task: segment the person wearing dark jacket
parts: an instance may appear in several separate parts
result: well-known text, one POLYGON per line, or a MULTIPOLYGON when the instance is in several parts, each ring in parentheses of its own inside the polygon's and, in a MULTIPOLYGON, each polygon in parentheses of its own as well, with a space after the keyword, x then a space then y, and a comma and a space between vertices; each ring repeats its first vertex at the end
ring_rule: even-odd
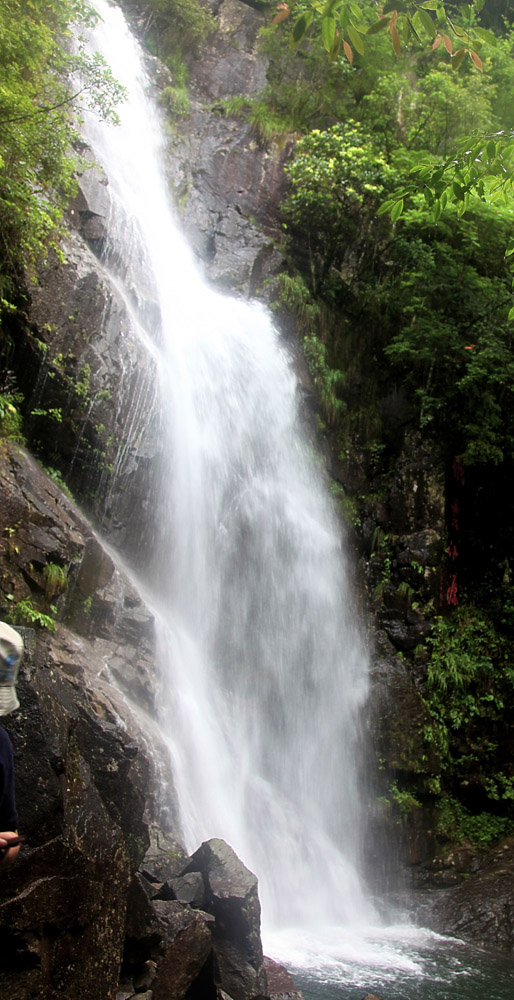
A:
MULTIPOLYGON (((17 829, 18 821, 15 798, 13 748, 7 732, 0 725, 0 869, 13 862, 19 850, 17 829), (17 842, 12 846, 8 845, 13 841, 17 842)), ((0 716, 5 715, 19 707, 15 686, 23 654, 23 642, 20 635, 10 626, 0 621, 0 716)))

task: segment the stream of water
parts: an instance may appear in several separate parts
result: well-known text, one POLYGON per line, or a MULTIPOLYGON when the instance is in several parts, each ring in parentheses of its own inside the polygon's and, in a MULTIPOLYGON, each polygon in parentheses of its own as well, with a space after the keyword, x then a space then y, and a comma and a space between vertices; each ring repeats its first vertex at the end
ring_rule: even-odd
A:
POLYGON ((159 721, 171 755, 186 846, 193 851, 204 838, 223 837, 258 876, 265 950, 298 971, 310 1000, 357 997, 372 987, 386 997, 442 998, 439 982, 452 983, 451 997, 508 1000, 507 992, 465 992, 473 964, 462 947, 410 926, 382 927, 366 892, 361 853, 363 800, 359 788, 359 711, 367 695, 368 658, 349 591, 341 529, 334 513, 319 460, 300 428, 297 386, 290 359, 265 309, 221 294, 207 286, 176 226, 163 171, 163 136, 158 111, 146 95, 148 84, 138 47, 118 7, 95 0, 103 20, 92 39, 128 92, 118 128, 92 124, 87 136, 108 177, 112 206, 105 266, 119 285, 159 369, 164 459, 155 485, 159 527, 152 573, 152 604, 156 610, 160 666, 159 721), (413 990, 413 983, 429 984, 429 991, 413 990))

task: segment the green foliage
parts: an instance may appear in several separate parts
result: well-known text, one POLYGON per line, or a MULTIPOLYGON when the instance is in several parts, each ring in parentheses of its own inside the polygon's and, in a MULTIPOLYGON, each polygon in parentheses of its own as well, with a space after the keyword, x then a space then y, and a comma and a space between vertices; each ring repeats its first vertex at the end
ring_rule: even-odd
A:
POLYGON ((260 145, 265 146, 274 141, 282 142, 294 128, 294 121, 292 115, 277 111, 270 102, 265 90, 259 98, 251 98, 235 96, 224 99, 217 107, 221 106, 227 115, 244 119, 249 123, 252 132, 260 145))
POLYGON ((63 593, 66 588, 67 580, 67 574, 65 569, 60 565, 52 563, 47 563, 44 568, 43 573, 43 577, 45 585, 45 592, 50 599, 58 595, 63 593))
POLYGON ((168 86, 162 92, 160 96, 160 102, 164 107, 168 115, 174 119, 180 119, 187 116, 190 110, 190 99, 185 87, 181 86, 168 86))
MULTIPOLYGON (((508 27, 497 43, 476 8, 459 9, 470 31, 464 40, 447 6, 433 2, 402 5, 395 18, 393 2, 384 7, 381 31, 368 32, 377 10, 370 4, 319 4, 301 0, 291 14, 284 4, 278 14, 293 45, 283 56, 282 69, 270 68, 275 89, 266 95, 271 107, 281 107, 291 82, 291 62, 296 58, 299 98, 296 126, 302 133, 287 171, 290 187, 283 209, 285 245, 290 271, 283 281, 281 299, 297 318, 335 452, 339 453, 343 440, 374 477, 374 489, 387 490, 387 476, 406 440, 429 441, 447 467, 458 455, 471 482, 481 483, 490 471, 505 483, 514 457, 514 346, 508 318, 512 303, 507 251, 514 258, 512 103, 508 95, 514 93, 514 36, 508 27), (472 48, 487 72, 478 73, 472 48), (319 88, 323 52, 325 80, 319 88)), ((412 652, 418 673, 427 669, 417 744, 403 762, 415 777, 396 787, 396 805, 406 815, 427 799, 440 811, 439 834, 483 846, 514 828, 514 776, 508 724, 514 714, 514 599, 507 583, 495 599, 483 595, 482 610, 463 605, 447 618, 436 619, 430 639, 412 652)), ((429 603, 432 615, 436 598, 422 566, 397 568, 385 523, 373 539, 369 570, 373 598, 395 608, 429 603)), ((461 602, 468 586, 479 595, 471 570, 475 542, 465 532, 477 531, 475 507, 460 524, 459 559, 466 559, 466 579, 460 578, 461 602)), ((505 527, 505 549, 500 545, 484 559, 489 579, 498 580, 498 564, 512 565, 510 526, 505 527)), ((267 35, 267 51, 276 59, 267 35)))
POLYGON ((7 372, 4 377, 3 387, 0 391, 0 438, 5 438, 13 440, 19 443, 24 443, 22 428, 22 418, 19 407, 23 400, 22 394, 16 391, 14 378, 11 372, 7 372))
POLYGON ((283 305, 294 315, 300 332, 321 328, 323 319, 323 308, 321 303, 315 301, 306 283, 300 275, 289 275, 283 272, 277 278, 277 286, 278 298, 272 303, 272 307, 276 309, 283 305))
MULTIPOLYGON (((491 624, 476 613, 468 610, 459 611, 449 619, 439 618, 435 624, 428 642, 431 649, 431 657, 427 673, 427 689, 431 696, 433 706, 438 703, 445 712, 449 709, 445 697, 450 694, 461 700, 463 709, 473 715, 479 713, 482 698, 484 698, 488 709, 493 699, 491 692, 491 683, 494 679, 495 661, 498 657, 500 642, 491 624)), ((460 715, 455 709, 452 721, 453 728, 459 728, 462 723, 460 715)), ((509 683, 514 682, 514 668, 506 667, 506 673, 509 683)))
POLYGON ((72 494, 69 488, 65 482, 61 473, 60 470, 49 467, 44 467, 47 474, 59 487, 70 499, 74 499, 72 494))
POLYGON ((55 632, 57 628, 54 618, 47 614, 38 611, 34 606, 31 598, 25 598, 15 602, 13 595, 7 594, 5 599, 7 612, 7 617, 9 622, 14 625, 36 625, 49 631, 55 632))
POLYGON ((351 120, 343 124, 336 125, 325 131, 315 129, 297 142, 293 162, 285 169, 291 180, 293 190, 285 204, 286 216, 310 229, 339 226, 341 213, 371 203, 376 203, 392 180, 393 173, 384 156, 378 152, 371 136, 357 123, 351 120))
POLYGON ((503 754, 499 741, 503 718, 510 716, 514 709, 514 646, 511 637, 500 630, 484 613, 470 607, 461 607, 447 617, 436 620, 427 644, 430 654, 427 671, 425 702, 432 721, 424 731, 425 742, 437 749, 441 765, 441 785, 448 789, 459 788, 460 801, 469 802, 469 811, 474 815, 491 812, 500 817, 514 819, 514 782, 508 746, 503 754))
MULTIPOLYGON (((302 43, 313 24, 321 37, 330 61, 334 61, 343 54, 352 65, 356 54, 364 56, 371 37, 387 32, 394 52, 398 57, 409 47, 431 46, 433 51, 441 45, 456 69, 460 68, 467 54, 475 68, 482 70, 482 61, 478 54, 484 45, 496 45, 495 35, 479 25, 477 16, 484 4, 484 0, 476 0, 460 8, 458 17, 453 6, 440 0, 388 0, 378 9, 355 0, 329 0, 324 4, 311 0, 294 5, 296 16, 291 35, 291 44, 297 46, 302 43), (370 10, 375 11, 374 17, 370 17, 370 10)), ((281 24, 288 18, 294 6, 284 2, 279 4, 274 23, 281 24)))
MULTIPOLYGON (((494 125, 501 127, 492 110, 497 90, 489 73, 478 77, 471 73, 455 75, 445 63, 439 63, 427 69, 420 66, 421 77, 396 72, 381 75, 371 92, 363 97, 360 109, 362 123, 373 133, 375 143, 379 141, 390 158, 398 148, 423 153, 423 163, 427 161, 427 154, 443 158, 454 152, 456 143, 474 130, 490 129, 494 125)), ((420 170, 419 165, 415 163, 413 169, 420 170)))
POLYGON ((421 808, 421 803, 409 791, 399 788, 395 781, 391 786, 390 791, 391 799, 396 805, 402 817, 405 818, 421 808))
POLYGON ((31 416, 37 416, 47 417, 57 423, 62 423, 63 419, 62 408, 49 408, 48 410, 40 408, 36 408, 31 411, 31 416))
POLYGON ((344 385, 345 377, 342 371, 332 368, 328 362, 326 346, 314 336, 305 336, 304 341, 304 351, 312 378, 318 391, 323 411, 330 426, 335 426, 340 419, 345 410, 344 402, 338 397, 338 390, 344 385))
POLYGON ((382 300, 387 296, 386 310, 393 334, 384 351, 394 374, 410 391, 413 410, 424 432, 445 441, 449 452, 459 455, 464 463, 497 462, 514 453, 514 356, 511 333, 507 322, 510 305, 509 279, 500 248, 514 220, 510 210, 499 211, 475 203, 467 218, 465 227, 459 226, 456 214, 447 212, 437 225, 430 222, 423 209, 408 212, 389 245, 389 264, 382 288, 382 300))
POLYGON ((74 173, 80 159, 73 149, 78 136, 74 123, 85 107, 104 117, 113 117, 113 108, 121 96, 121 90, 99 57, 88 55, 80 39, 76 51, 70 51, 69 38, 71 27, 88 26, 96 16, 88 5, 80 0, 34 0, 28 5, 20 0, 9 0, 0 7, 0 285, 7 297, 11 294, 9 282, 52 244, 60 225, 64 206, 75 189, 74 173))
MULTIPOLYGON (((450 206, 454 206, 460 218, 470 208, 472 195, 492 204, 499 202, 509 205, 513 203, 514 133, 509 130, 501 132, 483 132, 456 143, 451 155, 441 163, 422 162, 412 167, 401 191, 397 191, 384 201, 379 210, 379 214, 391 213, 394 221, 402 212, 406 199, 411 199, 421 192, 430 208, 434 221, 438 221, 445 209, 450 206)), ((508 245, 508 254, 514 253, 514 241, 508 245)))
POLYGON ((74 393, 81 399, 86 399, 90 393, 91 371, 90 365, 87 363, 81 371, 80 376, 74 386, 74 393))
POLYGON ((501 816, 488 812, 474 814, 465 808, 459 800, 446 794, 438 804, 438 813, 437 830, 441 836, 457 844, 467 842, 480 849, 486 849, 501 838, 510 835, 514 832, 514 822, 510 817, 501 816))
POLYGON ((285 169, 291 180, 291 189, 283 205, 283 213, 288 225, 302 233, 308 247, 311 290, 318 296, 333 268, 341 267, 351 242, 361 239, 388 185, 393 182, 393 172, 382 154, 376 150, 371 136, 355 121, 350 120, 323 131, 315 129, 298 141, 292 161, 285 169))

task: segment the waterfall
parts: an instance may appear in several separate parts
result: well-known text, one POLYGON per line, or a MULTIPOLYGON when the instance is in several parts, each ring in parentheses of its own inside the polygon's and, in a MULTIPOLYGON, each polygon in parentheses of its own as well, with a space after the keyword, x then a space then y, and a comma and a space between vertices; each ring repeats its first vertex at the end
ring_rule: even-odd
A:
POLYGON ((265 922, 292 926, 365 921, 370 913, 359 875, 362 822, 358 775, 358 716, 367 692, 367 658, 349 592, 341 526, 333 509, 320 461, 301 429, 298 388, 288 354, 265 308, 217 293, 205 283, 176 225, 163 170, 164 137, 157 109, 147 95, 148 85, 139 50, 118 8, 95 0, 103 21, 95 30, 91 45, 102 53, 128 93, 117 128, 91 123, 88 138, 108 177, 113 207, 105 265, 122 292, 159 371, 163 460, 155 484, 158 527, 151 576, 151 601, 156 613, 159 655, 158 717, 172 760, 186 846, 194 850, 204 838, 223 837, 257 875, 265 922))

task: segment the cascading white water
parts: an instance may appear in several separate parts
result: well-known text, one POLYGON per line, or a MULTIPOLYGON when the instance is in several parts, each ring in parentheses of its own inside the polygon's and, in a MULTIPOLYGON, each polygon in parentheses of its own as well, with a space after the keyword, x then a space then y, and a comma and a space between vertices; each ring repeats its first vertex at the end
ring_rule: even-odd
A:
POLYGON ((297 384, 287 355, 265 309, 217 293, 205 284, 174 222, 161 165, 163 138, 156 110, 145 95, 146 83, 138 49, 118 8, 96 0, 103 22, 92 39, 128 92, 119 127, 93 126, 89 141, 108 175, 113 202, 109 260, 128 303, 132 301, 144 337, 157 357, 161 383, 164 455, 157 499, 161 529, 156 548, 152 591, 157 615, 162 673, 159 697, 160 722, 170 747, 186 842, 192 850, 206 837, 225 838, 258 876, 265 920, 288 924, 359 921, 370 917, 358 873, 361 826, 356 757, 358 710, 366 695, 367 656, 351 611, 340 528, 328 496, 319 462, 299 428, 297 384), (146 321, 142 302, 151 295, 159 303, 152 323, 146 321))

